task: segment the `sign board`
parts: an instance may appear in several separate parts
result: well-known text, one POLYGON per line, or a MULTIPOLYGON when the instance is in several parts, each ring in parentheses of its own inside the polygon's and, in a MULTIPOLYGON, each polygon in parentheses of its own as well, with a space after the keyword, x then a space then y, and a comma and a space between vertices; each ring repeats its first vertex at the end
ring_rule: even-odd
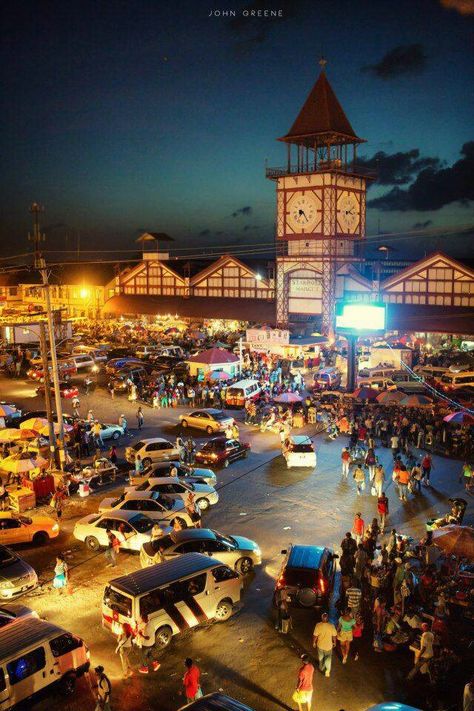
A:
POLYGON ((270 345, 274 344, 283 345, 288 345, 289 343, 290 334, 289 330, 275 329, 247 329, 246 334, 246 340, 249 344, 270 345))
POLYGON ((365 303, 353 302, 344 302, 336 304, 336 332, 343 334, 359 334, 384 333, 386 326, 386 308, 384 304, 365 303))
POLYGON ((289 283, 289 293, 290 297, 309 298, 321 298, 322 290, 322 283, 320 279, 310 278, 290 278, 289 283))

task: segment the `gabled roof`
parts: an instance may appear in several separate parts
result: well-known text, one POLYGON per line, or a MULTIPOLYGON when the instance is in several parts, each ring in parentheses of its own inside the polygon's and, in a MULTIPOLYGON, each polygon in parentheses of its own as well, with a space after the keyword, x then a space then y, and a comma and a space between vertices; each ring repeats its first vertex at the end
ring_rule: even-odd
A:
POLYGON ((364 140, 357 137, 323 70, 320 74, 289 132, 279 140, 298 143, 298 139, 307 139, 320 137, 331 143, 360 142, 364 140))
POLYGON ((168 261, 162 261, 158 259, 153 259, 140 262, 130 270, 125 273, 121 273, 120 280, 121 285, 125 285, 129 281, 133 279, 150 266, 158 266, 168 273, 173 276, 184 285, 184 278, 179 274, 170 266, 168 261))
POLYGON ((154 242, 158 241, 165 242, 171 242, 175 240, 165 233, 146 232, 141 235, 135 240, 138 243, 154 242))
POLYGON ((187 362, 201 363, 210 365, 215 364, 233 363, 238 361, 239 359, 236 355, 224 349, 216 348, 211 348, 188 358, 187 362))
POLYGON ((474 271, 464 265, 460 262, 450 257, 442 252, 436 252, 421 259, 383 281, 380 285, 380 289, 384 290, 393 286, 407 279, 421 271, 430 267, 451 268, 461 273, 465 276, 474 280, 474 271))
POLYGON ((366 288, 370 291, 372 290, 372 282, 364 276, 350 263, 346 263, 340 267, 337 271, 337 276, 346 276, 351 278, 358 283, 366 288))
MULTIPOLYGON (((230 263, 232 263, 249 273, 255 280, 257 276, 257 273, 254 268, 249 266, 231 254, 224 254, 192 278, 191 283, 192 286, 199 284, 202 280, 221 268, 230 263)), ((269 287, 268 280, 262 277, 262 278, 258 280, 261 285, 265 287, 269 287)))

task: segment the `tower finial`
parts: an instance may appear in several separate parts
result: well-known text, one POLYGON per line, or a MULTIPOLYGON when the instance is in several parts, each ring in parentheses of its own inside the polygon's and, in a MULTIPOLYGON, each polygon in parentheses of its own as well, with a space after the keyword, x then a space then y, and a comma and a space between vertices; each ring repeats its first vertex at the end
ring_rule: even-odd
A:
POLYGON ((325 71, 326 66, 327 64, 327 60, 322 55, 319 61, 319 65, 321 66, 321 71, 325 71))

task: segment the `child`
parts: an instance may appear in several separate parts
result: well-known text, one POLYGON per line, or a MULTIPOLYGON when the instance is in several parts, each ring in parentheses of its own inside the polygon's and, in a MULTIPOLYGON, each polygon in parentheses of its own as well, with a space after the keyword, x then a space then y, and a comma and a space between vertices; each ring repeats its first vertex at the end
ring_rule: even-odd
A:
POLYGON ((362 636, 364 627, 364 623, 360 613, 356 615, 356 623, 353 629, 353 635, 352 648, 354 655, 354 660, 357 661, 359 657, 360 649, 362 640, 362 636))

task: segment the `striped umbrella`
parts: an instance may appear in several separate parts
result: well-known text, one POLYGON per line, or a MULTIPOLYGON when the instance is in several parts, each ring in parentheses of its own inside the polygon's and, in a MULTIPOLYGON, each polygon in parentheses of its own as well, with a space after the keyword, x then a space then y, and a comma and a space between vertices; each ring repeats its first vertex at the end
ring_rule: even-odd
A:
POLYGON ((428 406, 432 404, 432 400, 424 395, 418 394, 415 394, 404 397, 400 402, 400 405, 406 407, 424 407, 428 406))
POLYGON ((25 456, 19 455, 13 455, 6 458, 0 462, 0 470, 6 471, 17 474, 27 472, 37 468, 39 466, 36 460, 31 457, 31 453, 25 456))
POLYGON ((286 392, 279 395, 274 398, 274 402, 286 404, 298 403, 302 402, 302 397, 301 397, 295 393, 290 392, 286 392))
POLYGON ((405 398, 406 394, 398 390, 387 390, 378 394, 376 398, 377 402, 383 404, 398 403, 405 398))
POLYGON ((0 404, 0 417, 7 417, 18 411, 16 409, 8 405, 4 404, 0 404))
POLYGON ((375 400, 380 392, 369 387, 362 387, 355 390, 353 394, 353 398, 360 400, 375 400))
POLYGON ((209 379, 215 381, 224 381, 229 380, 231 376, 228 374, 222 371, 215 371, 210 374, 209 379))
POLYGON ((474 416, 466 411, 458 411, 445 416, 443 419, 445 422, 459 424, 474 424, 474 416))
MULTIPOLYGON (((49 424, 46 424, 39 429, 38 432, 44 436, 49 436, 49 424)), ((73 430, 73 426, 66 423, 65 422, 63 426, 65 432, 69 432, 73 430)), ((60 429, 59 423, 55 422, 53 423, 54 429, 54 433, 59 435, 60 429)))
POLYGON ((33 439, 38 435, 31 430, 22 430, 15 428, 6 428, 0 431, 0 442, 27 441, 25 440, 33 439))
POLYGON ((34 417, 35 418, 30 418, 21 423, 20 424, 20 429, 27 429, 32 430, 36 432, 40 432, 43 427, 48 424, 48 420, 46 418, 34 417))

